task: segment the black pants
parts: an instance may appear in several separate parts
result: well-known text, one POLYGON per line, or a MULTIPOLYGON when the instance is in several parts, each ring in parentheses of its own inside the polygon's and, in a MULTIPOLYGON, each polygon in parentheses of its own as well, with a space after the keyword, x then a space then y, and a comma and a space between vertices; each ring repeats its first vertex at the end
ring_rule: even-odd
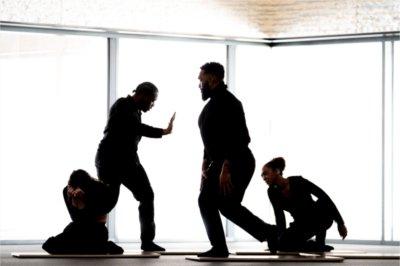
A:
POLYGON ((255 167, 255 160, 250 150, 235 160, 230 161, 231 179, 233 186, 233 192, 225 197, 221 191, 219 185, 219 175, 221 171, 222 162, 213 163, 207 173, 207 179, 203 180, 203 185, 199 197, 198 202, 201 214, 211 245, 216 248, 226 248, 226 242, 220 215, 220 213, 240 227, 262 243, 270 235, 275 227, 264 222, 259 218, 253 214, 245 207, 241 203, 247 188, 253 175, 255 167))
POLYGON ((104 223, 92 222, 71 222, 60 234, 54 237, 50 237, 42 246, 43 249, 51 254, 103 254, 110 253, 107 249, 108 232, 104 223))
POLYGON ((141 229, 141 241, 144 243, 152 242, 155 236, 154 207, 154 193, 146 173, 138 158, 133 158, 130 160, 127 158, 113 157, 98 151, 96 158, 96 166, 99 179, 105 183, 108 184, 112 192, 112 197, 113 205, 117 204, 121 184, 131 191, 134 197, 139 203, 139 217, 141 229))
POLYGON ((325 242, 326 232, 331 226, 333 224, 333 220, 330 214, 325 207, 324 204, 317 200, 316 204, 315 213, 308 215, 309 219, 302 221, 296 221, 292 222, 288 228, 283 232, 279 238, 278 245, 279 250, 286 251, 308 251, 321 248, 325 246, 325 242), (307 242, 314 236, 316 237, 316 242, 307 242))
POLYGON ((64 188, 63 193, 64 199, 68 210, 73 221, 67 225, 63 232, 54 237, 50 237, 41 247, 50 254, 122 254, 124 250, 111 241, 108 241, 108 231, 104 223, 98 222, 95 219, 90 213, 84 209, 80 210, 75 209, 69 202, 67 199, 67 188, 64 188))

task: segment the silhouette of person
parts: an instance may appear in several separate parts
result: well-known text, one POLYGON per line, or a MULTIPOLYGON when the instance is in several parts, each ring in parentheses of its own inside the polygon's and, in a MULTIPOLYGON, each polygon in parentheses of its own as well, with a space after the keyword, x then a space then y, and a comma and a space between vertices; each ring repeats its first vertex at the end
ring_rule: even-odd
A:
POLYGON ((300 176, 292 176, 285 178, 282 175, 285 168, 285 161, 282 157, 278 157, 265 164, 262 170, 262 177, 268 185, 268 195, 274 210, 276 220, 278 240, 278 250, 285 251, 306 251, 323 252, 332 250, 334 248, 325 244, 326 231, 331 227, 334 220, 337 223, 339 235, 344 239, 347 235, 347 229, 339 212, 331 198, 320 188, 308 180, 300 176), (287 229, 284 211, 290 212, 294 220, 287 229), (315 195, 318 199, 314 201, 311 195, 315 195), (315 241, 310 240, 313 236, 317 237, 315 241))
POLYGON ((67 185, 63 190, 63 197, 69 213, 72 220, 61 233, 54 237, 50 237, 41 247, 50 254, 121 254, 125 251, 113 242, 108 240, 108 231, 105 225, 108 212, 111 210, 110 201, 110 192, 108 187, 101 182, 90 177, 86 171, 80 169, 72 172, 67 185))
POLYGON ((206 252, 199 254, 200 257, 227 257, 229 253, 227 246, 220 216, 220 212, 227 218, 242 228, 259 241, 268 241, 269 246, 273 251, 275 227, 265 223, 241 204, 245 191, 253 175, 255 167, 255 160, 248 146, 250 139, 241 102, 229 91, 223 81, 224 75, 224 69, 221 64, 214 62, 203 64, 198 77, 203 101, 210 99, 202 110, 198 121, 201 135, 204 146, 204 154, 202 168, 201 189, 198 202, 201 214, 212 248, 206 252))
POLYGON ((138 144, 143 136, 153 138, 160 138, 164 135, 170 134, 172 130, 175 113, 172 117, 166 129, 157 128, 146 125, 141 122, 141 113, 149 111, 153 107, 158 95, 158 90, 156 86, 149 82, 145 82, 138 85, 132 96, 123 97, 117 100, 111 108, 107 124, 104 131, 104 136, 99 145, 96 157, 96 166, 98 175, 100 180, 109 185, 112 192, 112 204, 114 207, 118 200, 120 185, 122 184, 131 191, 136 200, 139 201, 139 216, 141 231, 142 250, 147 251, 163 251, 166 250, 153 242, 155 235, 154 210, 154 194, 146 172, 140 162, 137 152, 138 148, 138 144))

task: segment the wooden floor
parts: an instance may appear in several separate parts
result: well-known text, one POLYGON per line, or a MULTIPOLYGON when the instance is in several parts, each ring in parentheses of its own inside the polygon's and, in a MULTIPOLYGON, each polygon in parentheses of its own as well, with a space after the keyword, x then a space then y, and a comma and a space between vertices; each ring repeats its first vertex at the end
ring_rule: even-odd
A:
MULTIPOLYGON (((1 250, 0 265, 11 265, 15 266, 24 265, 72 265, 76 266, 81 265, 93 265, 97 266, 108 265, 138 265, 153 266, 164 265, 168 266, 181 265, 233 265, 237 266, 242 265, 276 265, 277 262, 201 262, 186 260, 187 255, 163 255, 158 258, 52 258, 48 259, 38 258, 28 258, 24 259, 12 257, 11 253, 18 252, 42 252, 40 245, 2 245, 1 250)), ((383 266, 391 265, 400 266, 400 260, 394 259, 346 259, 341 262, 313 262, 312 266, 327 265, 337 265, 374 266, 372 265, 383 266)), ((351 252, 358 251, 373 253, 385 253, 387 254, 400 253, 400 246, 382 246, 360 245, 341 245, 334 245, 336 250, 347 251, 351 252)), ((169 250, 179 254, 179 251, 189 251, 196 252, 205 251, 209 247, 207 243, 160 243, 169 250)), ((265 247, 265 245, 253 242, 245 243, 229 243, 231 253, 238 251, 262 251, 265 247)), ((128 252, 135 252, 139 251, 139 244, 129 244, 119 243, 128 252)), ((279 266, 298 265, 310 265, 310 262, 279 262, 279 266)))

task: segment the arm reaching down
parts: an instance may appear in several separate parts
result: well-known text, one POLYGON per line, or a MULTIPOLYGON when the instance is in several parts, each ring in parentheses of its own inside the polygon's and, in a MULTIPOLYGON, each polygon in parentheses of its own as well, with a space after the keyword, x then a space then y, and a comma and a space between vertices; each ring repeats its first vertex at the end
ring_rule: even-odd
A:
POLYGON ((306 186, 312 194, 316 196, 317 197, 319 201, 324 202, 329 211, 332 215, 333 218, 337 224, 339 233, 343 240, 344 239, 345 239, 347 235, 347 229, 345 225, 344 221, 339 211, 334 203, 330 197, 319 187, 313 183, 306 179, 304 179, 305 181, 306 186))

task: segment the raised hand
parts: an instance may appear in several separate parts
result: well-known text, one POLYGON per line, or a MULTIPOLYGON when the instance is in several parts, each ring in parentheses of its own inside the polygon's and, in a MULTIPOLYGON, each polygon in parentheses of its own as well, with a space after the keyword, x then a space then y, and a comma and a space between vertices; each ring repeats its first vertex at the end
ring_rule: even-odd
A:
POLYGON ((85 206, 85 192, 78 187, 76 188, 74 188, 68 185, 67 194, 68 196, 71 201, 72 206, 78 209, 83 209, 85 206))
POLYGON ((170 134, 172 131, 173 127, 173 123, 175 119, 176 113, 176 111, 171 118, 170 120, 167 128, 163 130, 163 134, 166 135, 170 134))

